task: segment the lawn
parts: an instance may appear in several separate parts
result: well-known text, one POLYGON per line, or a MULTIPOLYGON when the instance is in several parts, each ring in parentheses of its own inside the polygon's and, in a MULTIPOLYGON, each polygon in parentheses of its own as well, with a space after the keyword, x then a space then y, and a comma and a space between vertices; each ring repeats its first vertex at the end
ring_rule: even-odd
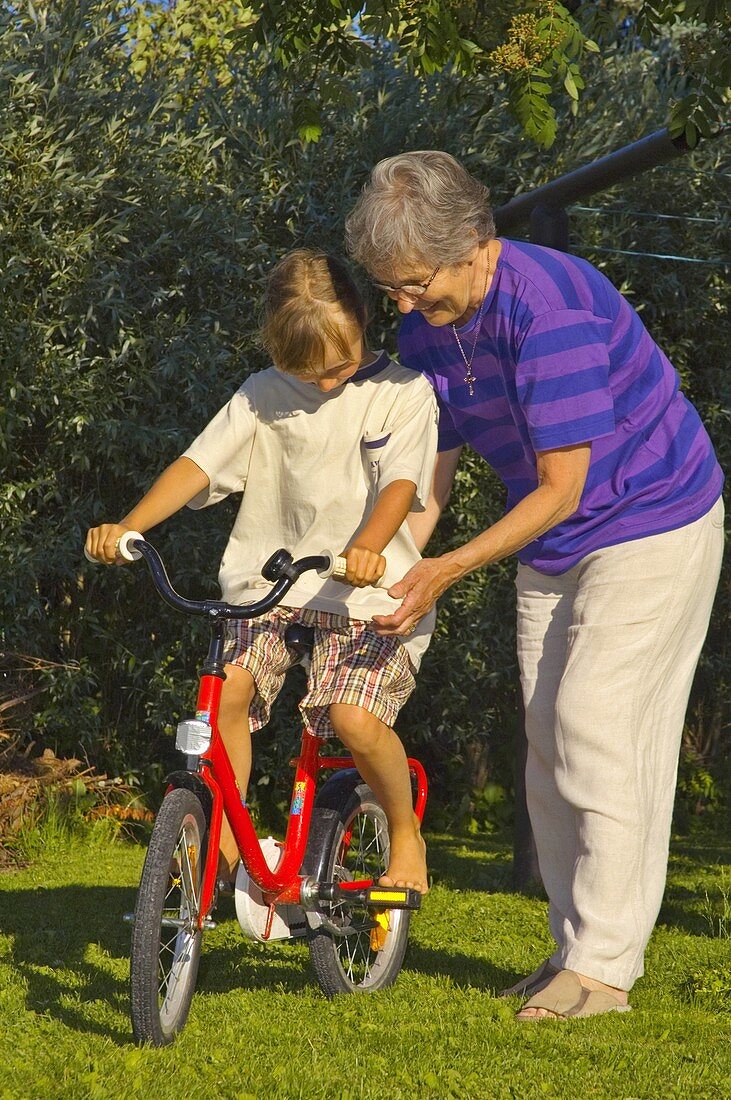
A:
POLYGON ((512 1017, 519 1002, 496 999, 495 991, 536 966, 548 951, 543 901, 509 892, 509 838, 430 837, 434 887, 414 921, 406 966, 394 988, 386 993, 325 1001, 309 973, 307 949, 300 945, 250 945, 241 938, 230 901, 221 908, 219 927, 206 937, 197 993, 186 1029, 174 1045, 162 1050, 136 1048, 131 1039, 127 994, 129 930, 120 917, 131 908, 144 851, 132 843, 51 839, 33 866, 0 875, 0 1098, 118 1097, 169 1100, 208 1098, 509 1098, 716 1098, 731 1097, 731 844, 710 834, 674 843, 668 896, 648 953, 648 975, 635 986, 632 1013, 559 1023, 517 1024, 512 1017))

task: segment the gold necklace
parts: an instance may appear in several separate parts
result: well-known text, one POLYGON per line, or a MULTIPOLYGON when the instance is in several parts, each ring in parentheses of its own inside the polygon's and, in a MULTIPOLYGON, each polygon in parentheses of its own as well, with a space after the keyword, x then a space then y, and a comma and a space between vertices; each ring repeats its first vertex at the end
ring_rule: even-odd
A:
POLYGON ((480 323, 484 307, 487 286, 491 271, 490 255, 488 244, 487 255, 487 266, 483 289, 483 294, 477 314, 477 318, 475 324, 475 334, 469 360, 466 355, 458 332, 456 326, 452 322, 451 327, 457 341, 458 346, 467 369, 467 373, 464 379, 468 386, 470 396, 474 396, 474 384, 476 379, 472 372, 472 365, 475 355, 476 347, 479 336, 480 323))

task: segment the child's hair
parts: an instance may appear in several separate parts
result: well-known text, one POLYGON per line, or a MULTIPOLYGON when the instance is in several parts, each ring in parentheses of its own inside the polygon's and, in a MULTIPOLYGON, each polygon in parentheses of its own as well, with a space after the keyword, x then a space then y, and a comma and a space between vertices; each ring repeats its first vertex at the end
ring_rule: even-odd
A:
POLYGON ((299 248, 285 256, 274 268, 269 279, 265 296, 261 341, 277 368, 290 374, 323 373, 327 342, 332 342, 345 359, 349 354, 348 342, 342 324, 335 315, 338 309, 363 332, 366 328, 367 314, 365 303, 345 263, 336 257, 325 253, 299 248))

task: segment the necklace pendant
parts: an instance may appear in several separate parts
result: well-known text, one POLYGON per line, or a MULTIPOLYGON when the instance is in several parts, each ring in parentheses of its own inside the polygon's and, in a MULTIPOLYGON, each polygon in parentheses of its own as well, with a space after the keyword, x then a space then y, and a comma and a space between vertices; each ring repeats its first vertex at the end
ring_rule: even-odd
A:
POLYGON ((469 395, 474 397, 474 390, 473 385, 476 380, 475 376, 472 375, 471 368, 468 368, 468 372, 464 379, 468 386, 469 395))

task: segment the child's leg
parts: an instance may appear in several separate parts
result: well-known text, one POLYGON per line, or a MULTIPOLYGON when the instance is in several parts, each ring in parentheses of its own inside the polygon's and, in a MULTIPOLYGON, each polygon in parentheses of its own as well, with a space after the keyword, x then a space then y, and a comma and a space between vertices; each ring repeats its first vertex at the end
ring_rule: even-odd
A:
POLYGON ((426 894, 428 888, 425 845, 419 830, 419 823, 413 811, 411 785, 407 760, 403 746, 396 732, 364 708, 349 704, 334 703, 329 706, 330 721, 337 735, 348 748, 361 775, 371 788, 384 810, 388 819, 390 839, 390 861, 385 875, 380 879, 381 885, 395 885, 412 888, 426 894))
MULTIPOLYGON (((235 665, 225 664, 226 679, 222 689, 218 723, 220 733, 237 780, 242 797, 245 797, 251 769, 251 738, 249 722, 249 709, 256 690, 254 679, 249 671, 235 665)), ((231 878, 239 859, 238 847, 225 814, 222 821, 218 872, 220 877, 227 880, 231 878)))

